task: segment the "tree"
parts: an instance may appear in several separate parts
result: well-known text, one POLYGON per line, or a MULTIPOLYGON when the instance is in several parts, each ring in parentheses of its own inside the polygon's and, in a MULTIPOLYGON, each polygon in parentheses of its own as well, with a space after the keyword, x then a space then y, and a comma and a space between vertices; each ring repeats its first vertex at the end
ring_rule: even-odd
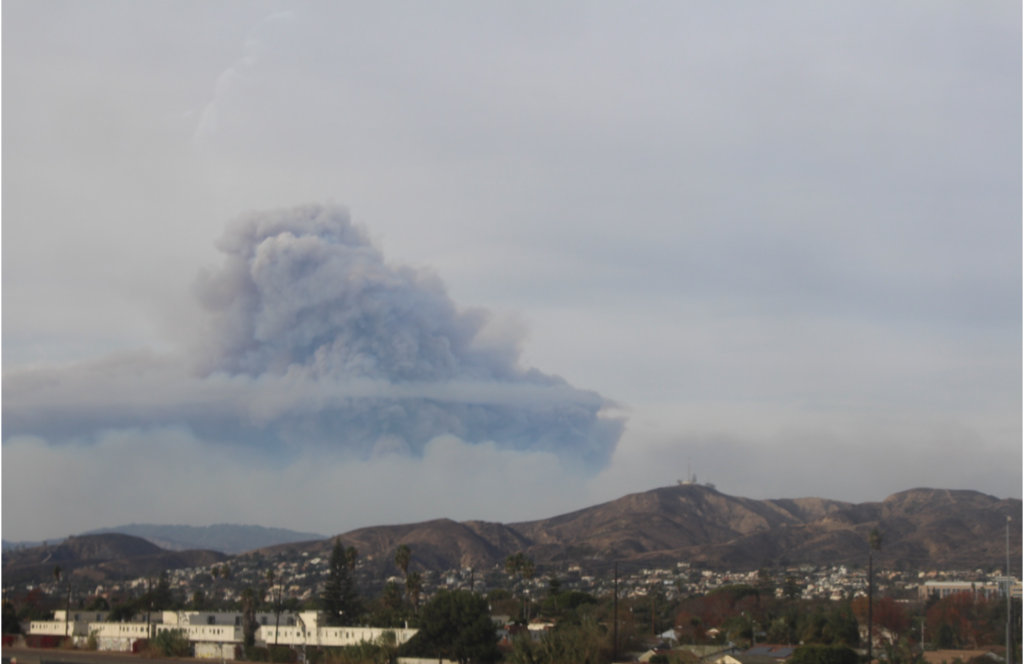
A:
POLYGON ((422 578, 419 572, 412 572, 406 576, 406 591, 412 602, 414 612, 418 610, 418 601, 422 586, 422 578))
POLYGON ((345 557, 346 563, 350 571, 355 571, 358 555, 358 551, 354 546, 349 546, 345 551, 345 557))
POLYGON ((784 596, 791 600, 799 597, 801 591, 799 586, 795 577, 791 576, 787 576, 784 581, 783 590, 784 596))
POLYGON ((540 640, 535 642, 530 636, 522 635, 514 639, 512 652, 505 659, 510 664, 597 664, 611 659, 611 651, 606 632, 592 619, 586 619, 577 625, 561 626, 544 633, 540 640))
POLYGON ((924 664, 926 660, 924 659, 923 652, 914 648, 906 638, 899 638, 895 642, 884 644, 884 647, 888 664, 924 664))
POLYGON ((5 634, 15 634, 20 633, 20 623, 14 606, 12 602, 5 599, 2 604, 2 632, 5 634))
POLYGON ((136 602, 132 601, 127 601, 113 605, 107 618, 108 622, 131 622, 133 618, 138 611, 138 606, 136 602))
POLYGON ((385 608, 396 610, 400 609, 402 604, 402 592, 397 583, 390 581, 385 585, 382 597, 382 602, 385 608))
MULTIPOLYGON (((506 559, 504 568, 507 574, 514 579, 518 575, 521 580, 529 579, 533 578, 535 569, 533 561, 522 552, 517 552, 506 559)), ((524 620, 528 620, 525 589, 522 595, 522 616, 524 620)))
POLYGON ((349 566, 345 551, 341 544, 340 539, 336 539, 329 562, 328 571, 328 578, 321 596, 321 606, 326 615, 326 625, 332 625, 353 624, 360 611, 360 602, 351 577, 349 566))
POLYGON ((455 660, 461 663, 476 662, 486 663, 495 662, 501 657, 497 645, 496 627, 490 617, 486 599, 469 591, 461 590, 440 590, 420 611, 420 628, 416 635, 399 649, 399 656, 442 658, 455 660))
POLYGON ((173 598, 168 577, 166 571, 162 571, 159 578, 157 585, 153 590, 151 596, 153 610, 164 610, 170 608, 173 602, 173 598))
POLYGON ((842 646, 806 645, 795 649, 788 664, 859 664, 859 657, 855 651, 848 647, 842 646))
MULTIPOLYGON (((909 618, 904 608, 890 597, 884 597, 874 602, 872 609, 872 620, 874 624, 887 630, 886 639, 891 645, 907 631, 910 625, 909 618)), ((859 597, 852 602, 853 611, 857 618, 866 623, 868 618, 867 597, 859 597)))
POLYGON ((859 624, 848 606, 840 606, 831 612, 823 630, 823 641, 834 646, 858 646, 860 641, 859 624))
POLYGON ((408 568, 411 561, 411 552, 408 546, 402 544, 397 547, 395 558, 395 563, 402 571, 404 576, 408 576, 408 568))
POLYGON ((252 648, 255 644, 256 631, 259 627, 256 618, 256 607, 258 600, 255 592, 252 587, 247 587, 243 592, 241 597, 242 603, 242 614, 243 644, 245 648, 252 648))
POLYGON ((943 598, 928 609, 926 616, 928 630, 932 635, 932 641, 940 648, 959 648, 976 647, 982 643, 987 643, 996 639, 998 631, 987 627, 986 615, 990 606, 1000 609, 1004 606, 1001 601, 989 601, 985 597, 969 592, 958 592, 943 598))

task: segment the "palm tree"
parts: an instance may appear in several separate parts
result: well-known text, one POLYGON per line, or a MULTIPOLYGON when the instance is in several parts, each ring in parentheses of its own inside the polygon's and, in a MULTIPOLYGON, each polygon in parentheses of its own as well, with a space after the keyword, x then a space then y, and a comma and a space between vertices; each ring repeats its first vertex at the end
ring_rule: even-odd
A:
POLYGON ((418 612, 418 600, 422 587, 422 578, 419 572, 412 572, 406 576, 406 590, 412 601, 414 609, 414 612, 418 612))
POLYGON ((278 640, 280 623, 280 615, 281 611, 280 606, 280 592, 279 590, 275 596, 274 587, 274 581, 275 577, 273 569, 269 569, 266 574, 266 577, 271 594, 272 605, 275 615, 275 648, 278 644, 278 640))
POLYGON ((402 571, 404 576, 408 576, 408 568, 411 561, 411 552, 408 546, 404 544, 400 544, 397 549, 395 556, 395 563, 402 571))
MULTIPOLYGON (((505 571, 514 579, 517 574, 524 580, 533 578, 535 570, 533 561, 522 552, 518 552, 508 557, 505 563, 505 571)), ((522 600, 523 607, 522 612, 524 619, 528 619, 526 612, 526 598, 524 589, 522 600)))
POLYGON ((395 557, 395 564, 402 570, 403 574, 406 578, 406 592, 408 598, 409 596, 409 575, 408 568, 411 561, 411 551, 407 545, 401 543, 396 550, 395 557))

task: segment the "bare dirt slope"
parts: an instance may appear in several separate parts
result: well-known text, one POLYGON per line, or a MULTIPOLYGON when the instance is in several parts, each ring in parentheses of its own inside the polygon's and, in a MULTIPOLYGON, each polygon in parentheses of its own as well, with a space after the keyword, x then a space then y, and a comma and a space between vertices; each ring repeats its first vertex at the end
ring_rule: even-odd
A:
MULTIPOLYGON (((386 564, 399 544, 405 544, 413 550, 413 568, 491 567, 516 551, 524 551, 538 563, 634 561, 640 563, 695 561, 714 568, 741 570, 781 564, 864 564, 868 532, 877 527, 884 537, 882 558, 887 566, 898 568, 955 568, 998 567, 1005 558, 1005 528, 1007 515, 1021 524, 1021 500, 1000 499, 977 492, 919 488, 895 494, 881 502, 856 504, 817 498, 759 500, 730 496, 702 485, 680 485, 655 489, 548 519, 508 524, 473 521, 460 523, 445 519, 413 524, 364 528, 337 536, 347 545, 386 564)), ((265 554, 290 548, 327 552, 333 540, 265 548, 265 554)), ((1011 531, 1011 554, 1021 556, 1020 526, 1011 531)))

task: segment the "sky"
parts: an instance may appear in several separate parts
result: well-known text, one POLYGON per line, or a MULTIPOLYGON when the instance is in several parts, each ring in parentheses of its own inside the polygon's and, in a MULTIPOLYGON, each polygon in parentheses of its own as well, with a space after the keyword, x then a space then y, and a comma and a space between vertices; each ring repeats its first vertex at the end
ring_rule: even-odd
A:
POLYGON ((98 1, 13 0, 3 12, 3 322, 2 534, 5 540, 38 540, 133 522, 201 525, 232 522, 334 534, 364 526, 444 518, 511 522, 543 518, 695 476, 726 493, 754 498, 822 497, 861 503, 922 486, 1022 497, 1021 6, 1013 2, 478 2, 98 1))

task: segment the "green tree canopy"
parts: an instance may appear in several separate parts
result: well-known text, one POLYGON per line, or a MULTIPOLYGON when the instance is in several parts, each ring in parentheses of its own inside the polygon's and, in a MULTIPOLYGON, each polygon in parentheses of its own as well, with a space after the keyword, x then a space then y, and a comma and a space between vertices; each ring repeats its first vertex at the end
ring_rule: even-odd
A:
POLYGON ((152 610, 160 611, 171 608, 174 601, 168 577, 166 571, 162 571, 157 584, 152 590, 151 594, 152 610))
POLYGON ((395 563, 397 567, 402 570, 404 576, 408 574, 408 568, 411 561, 411 551, 407 545, 402 544, 397 547, 395 558, 395 563))
POLYGON ((346 624, 353 624, 362 611, 361 601, 354 585, 350 572, 349 562, 340 540, 335 540, 328 568, 328 578, 321 596, 321 603, 322 609, 326 615, 326 624, 334 626, 346 624))
POLYGON ((416 635, 400 648, 399 656, 442 658, 455 660, 461 663, 474 662, 491 663, 501 658, 497 645, 496 628, 490 617, 486 599, 469 591, 456 591, 440 590, 420 611, 420 628, 416 635))

